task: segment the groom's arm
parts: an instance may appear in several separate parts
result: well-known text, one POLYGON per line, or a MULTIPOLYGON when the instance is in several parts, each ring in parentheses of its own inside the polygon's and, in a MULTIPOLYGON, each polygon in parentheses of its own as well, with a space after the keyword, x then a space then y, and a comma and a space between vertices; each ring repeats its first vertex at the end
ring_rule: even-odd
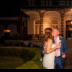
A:
POLYGON ((66 41, 63 37, 63 45, 65 53, 65 55, 67 55, 68 49, 66 42, 66 41))

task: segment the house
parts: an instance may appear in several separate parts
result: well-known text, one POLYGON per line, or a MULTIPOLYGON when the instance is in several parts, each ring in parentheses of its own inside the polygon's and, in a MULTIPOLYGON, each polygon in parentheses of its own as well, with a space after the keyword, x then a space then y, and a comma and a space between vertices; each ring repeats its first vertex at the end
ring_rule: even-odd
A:
MULTIPOLYGON (((57 27, 61 30, 60 31, 61 36, 62 36, 66 39, 71 39, 72 37, 72 7, 71 9, 72 5, 72 1, 70 0, 59 0, 61 1, 55 0, 24 0, 22 1, 20 0, 20 2, 16 8, 17 9, 18 7, 18 11, 15 12, 14 11, 14 15, 18 12, 20 13, 18 15, 20 16, 16 16, 12 17, 14 16, 7 17, 0 17, 0 35, 1 33, 0 37, 4 35, 4 30, 10 30, 10 35, 12 38, 14 34, 14 37, 16 33, 17 34, 16 37, 17 39, 18 33, 19 35, 18 39, 23 40, 36 40, 40 39, 40 41, 45 33, 44 31, 47 27, 48 28, 54 29, 52 28, 57 27)), ((12 9, 11 11, 13 12, 12 9)), ((5 13, 4 10, 3 12, 5 13)), ((0 13, 1 15, 1 11, 0 13)))

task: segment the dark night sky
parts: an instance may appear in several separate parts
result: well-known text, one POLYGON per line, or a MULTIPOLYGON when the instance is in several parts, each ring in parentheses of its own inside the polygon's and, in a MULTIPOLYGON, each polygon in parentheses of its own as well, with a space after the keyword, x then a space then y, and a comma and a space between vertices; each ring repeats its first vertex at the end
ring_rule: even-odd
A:
POLYGON ((20 15, 20 11, 19 7, 20 3, 19 0, 0 0, 0 17, 19 17, 20 15))
MULTIPOLYGON (((20 6, 26 5, 27 1, 28 0, 0 0, 0 17, 20 17, 20 6)), ((56 2, 55 3, 57 2, 56 1, 57 0, 52 0, 54 1, 56 2)), ((38 1, 40 0, 36 0, 38 1)), ((57 5, 57 4, 54 4, 56 5, 57 5)))

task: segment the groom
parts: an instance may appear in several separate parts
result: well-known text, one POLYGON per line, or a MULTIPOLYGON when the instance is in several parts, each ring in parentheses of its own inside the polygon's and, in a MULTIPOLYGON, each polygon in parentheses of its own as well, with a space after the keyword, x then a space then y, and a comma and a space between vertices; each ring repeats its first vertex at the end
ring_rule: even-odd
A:
MULTIPOLYGON (((58 28, 54 28, 52 32, 53 36, 54 36, 53 39, 53 43, 56 43, 54 44, 59 45, 59 41, 61 41, 61 46, 60 50, 58 49, 55 50, 55 64, 54 68, 57 69, 55 68, 60 69, 64 69, 64 66, 65 60, 68 50, 66 42, 64 38, 60 38, 59 35, 59 29, 58 28)), ((46 49, 45 51, 43 47, 42 49, 42 54, 43 56, 45 52, 46 54, 46 49)))

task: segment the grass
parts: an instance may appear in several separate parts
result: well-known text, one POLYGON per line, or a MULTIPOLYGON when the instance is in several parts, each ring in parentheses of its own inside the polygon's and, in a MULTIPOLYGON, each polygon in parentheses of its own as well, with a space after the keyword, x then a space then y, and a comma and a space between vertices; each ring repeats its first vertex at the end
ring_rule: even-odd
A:
POLYGON ((20 66, 24 63, 22 59, 18 57, 11 57, 7 56, 9 57, 6 56, 2 57, 1 55, 0 57, 0 69, 15 69, 15 68, 20 66))
POLYGON ((42 64, 42 62, 40 62, 41 54, 41 48, 27 48, 27 49, 35 52, 36 54, 34 58, 30 61, 27 62, 21 66, 15 69, 43 69, 42 64))
POLYGON ((16 57, 8 57, 2 56, 4 57, 0 56, 0 69, 43 69, 42 64, 42 62, 40 62, 41 54, 41 48, 37 47, 21 47, 17 46, 19 47, 15 46, 5 46, 7 47, 1 46, 0 48, 6 48, 13 49, 11 48, 20 49, 25 49, 30 51, 35 52, 35 56, 29 61, 25 62, 24 61, 22 58, 16 57))

